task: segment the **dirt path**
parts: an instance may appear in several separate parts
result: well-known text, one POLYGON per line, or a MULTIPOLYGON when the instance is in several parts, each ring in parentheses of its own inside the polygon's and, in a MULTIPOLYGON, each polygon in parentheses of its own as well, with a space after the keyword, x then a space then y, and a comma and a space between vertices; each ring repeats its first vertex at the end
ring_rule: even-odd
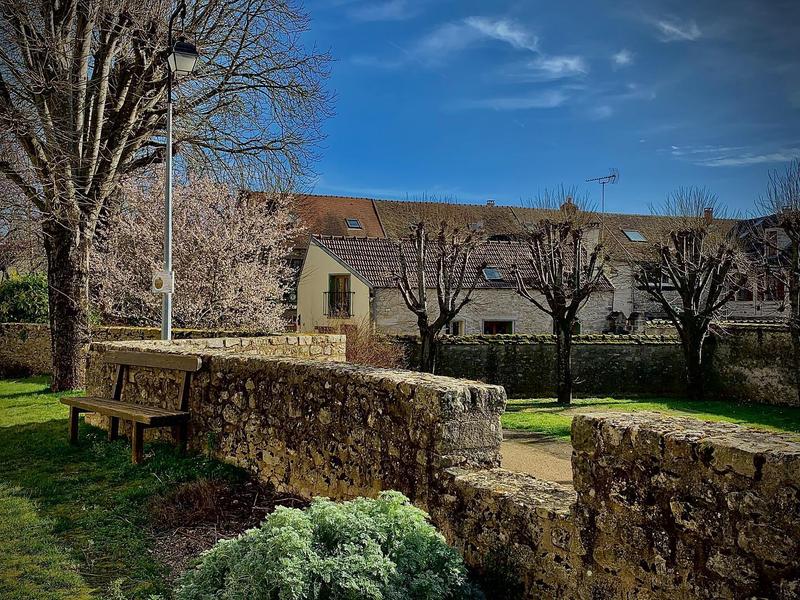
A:
POLYGON ((533 432, 514 430, 504 430, 504 440, 501 445, 502 461, 502 467, 514 471, 530 474, 540 479, 572 485, 571 447, 569 443, 533 432))

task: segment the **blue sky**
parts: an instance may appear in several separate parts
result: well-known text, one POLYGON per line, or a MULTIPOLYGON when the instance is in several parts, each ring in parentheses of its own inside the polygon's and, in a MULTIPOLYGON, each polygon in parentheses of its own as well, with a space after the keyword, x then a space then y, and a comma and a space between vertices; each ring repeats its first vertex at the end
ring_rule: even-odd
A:
POLYGON ((582 186, 598 200, 599 188, 582 183, 615 167, 622 173, 619 184, 607 189, 607 210, 648 213, 648 203, 661 201, 670 190, 683 185, 707 185, 734 211, 750 212, 770 170, 783 167, 791 157, 800 156, 800 5, 797 0, 698 0, 694 2, 546 1, 307 0, 306 7, 313 21, 309 39, 335 56, 330 85, 336 95, 335 116, 327 122, 314 192, 400 199, 430 195, 454 197, 463 202, 519 203, 543 188, 562 184, 582 186))

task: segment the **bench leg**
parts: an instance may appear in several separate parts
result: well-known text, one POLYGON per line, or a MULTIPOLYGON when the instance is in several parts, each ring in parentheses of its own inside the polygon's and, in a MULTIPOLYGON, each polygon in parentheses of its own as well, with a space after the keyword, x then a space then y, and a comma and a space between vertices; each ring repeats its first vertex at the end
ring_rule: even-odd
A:
POLYGON ((111 441, 118 439, 119 429, 119 417, 110 417, 110 421, 108 433, 108 440, 111 441))
POLYGON ((173 426, 172 429, 173 438, 176 445, 180 452, 185 452, 187 445, 187 423, 182 423, 173 426))
POLYGON ((72 444, 76 444, 78 440, 78 431, 79 417, 80 411, 75 407, 70 407, 69 420, 69 442, 72 444))
POLYGON ((132 441, 132 462, 135 464, 140 464, 143 459, 143 441, 144 425, 141 423, 133 422, 132 441))

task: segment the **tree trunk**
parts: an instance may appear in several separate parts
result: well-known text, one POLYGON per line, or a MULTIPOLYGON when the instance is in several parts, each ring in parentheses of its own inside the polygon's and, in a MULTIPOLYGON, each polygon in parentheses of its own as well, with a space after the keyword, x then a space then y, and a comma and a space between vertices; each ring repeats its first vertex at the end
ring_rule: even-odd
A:
POLYGON ((571 369, 571 351, 572 331, 571 322, 565 321, 560 321, 556 323, 556 356, 557 388, 557 402, 560 404, 570 405, 572 398, 573 381, 571 369))
POLYGON ((798 400, 800 400, 800 278, 797 273, 800 268, 800 240, 795 239, 791 239, 791 261, 788 280, 789 286, 789 306, 790 310, 789 325, 792 346, 795 383, 798 395, 798 400))
POLYGON ((436 337, 434 333, 428 329, 424 330, 421 329, 420 334, 420 340, 421 344, 420 353, 420 370, 424 372, 434 373, 436 368, 436 356, 437 352, 436 341, 436 337))
POLYGON ((57 391, 82 388, 84 375, 83 350, 89 340, 88 319, 88 254, 89 246, 84 237, 67 227, 57 224, 47 223, 43 226, 48 268, 49 317, 51 337, 52 371, 51 389, 57 391))
POLYGON ((693 324, 683 324, 682 342, 686 363, 687 393, 692 400, 700 400, 704 399, 705 391, 705 378, 703 358, 703 349, 706 333, 693 324))

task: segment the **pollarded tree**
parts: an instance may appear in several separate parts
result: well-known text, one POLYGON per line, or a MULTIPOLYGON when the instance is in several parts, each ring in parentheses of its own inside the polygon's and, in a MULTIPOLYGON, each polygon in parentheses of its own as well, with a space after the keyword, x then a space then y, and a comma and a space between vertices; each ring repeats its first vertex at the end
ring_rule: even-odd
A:
POLYGON ((572 398, 573 382, 571 367, 571 351, 573 334, 581 309, 595 292, 610 284, 604 273, 607 259, 599 239, 590 239, 590 230, 598 231, 598 223, 593 212, 583 209, 571 193, 561 188, 556 191, 545 191, 533 204, 533 208, 541 211, 541 218, 525 225, 524 242, 530 254, 526 264, 518 264, 514 270, 517 293, 552 318, 556 339, 557 401, 562 404, 569 404, 572 398))
MULTIPOLYGON (((775 277, 785 283, 788 290, 788 304, 789 312, 788 323, 792 342, 795 373, 800 377, 800 159, 794 159, 783 172, 771 171, 766 191, 759 199, 759 206, 778 229, 782 231, 789 243, 784 247, 779 244, 777 239, 768 239, 763 230, 753 233, 761 238, 765 249, 765 263, 761 269, 766 277, 775 277)), ((797 391, 800 395, 800 385, 797 391)))
POLYGON ((716 196, 705 188, 679 188, 667 198, 662 206, 652 208, 653 213, 670 220, 668 235, 654 246, 653 260, 635 265, 634 276, 636 282, 663 310, 676 328, 681 340, 686 363, 688 393, 696 400, 704 397, 705 360, 704 347, 711 325, 728 303, 735 298, 737 292, 746 284, 750 263, 735 237, 730 235, 730 224, 718 218, 720 207, 716 196))
MULTIPOLYGON (((291 286, 292 274, 286 258, 291 250, 291 241, 300 233, 292 221, 290 199, 283 195, 244 194, 206 178, 195 178, 175 187, 173 212, 176 290, 173 314, 177 327, 254 329, 279 331, 285 327, 283 298, 291 286)), ((91 263, 93 305, 106 320, 139 325, 158 325, 161 317, 161 298, 149 289, 151 275, 159 266, 162 223, 158 200, 153 202, 153 188, 161 190, 162 179, 145 180, 139 179, 121 185, 120 208, 101 243, 96 244, 91 263)))
MULTIPOLYGON (((0 159, 0 173, 20 190, 41 215, 48 270, 53 366, 53 390, 80 387, 80 351, 88 339, 88 289, 89 257, 100 217, 111 211, 116 189, 124 178, 165 159, 166 90, 168 78, 166 38, 172 3, 167 1, 115 0, 5 0, 0 7, 0 144, 18 148, 22 160, 0 159)), ((178 24, 201 47, 202 61, 195 75, 177 86, 173 148, 184 163, 230 178, 263 171, 265 186, 288 185, 307 168, 321 117, 327 113, 328 97, 320 82, 327 74, 328 56, 304 49, 302 38, 308 27, 308 19, 295 2, 282 0, 195 0, 178 24)))
POLYGON ((452 205, 443 203, 440 207, 430 203, 424 210, 420 220, 411 226, 411 233, 407 239, 398 242, 399 272, 395 274, 395 279, 406 306, 416 315, 420 338, 420 370, 432 373, 436 371, 437 347, 442 331, 471 299, 478 282, 483 266, 476 263, 476 257, 485 240, 482 229, 459 218, 459 211, 452 205), (437 312, 431 311, 427 294, 435 289, 437 312))

